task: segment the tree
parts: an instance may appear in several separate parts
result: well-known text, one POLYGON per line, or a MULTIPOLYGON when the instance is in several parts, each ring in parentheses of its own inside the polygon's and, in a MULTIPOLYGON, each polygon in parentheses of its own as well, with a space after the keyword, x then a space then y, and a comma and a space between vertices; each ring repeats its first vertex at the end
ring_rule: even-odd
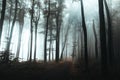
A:
POLYGON ((44 47, 44 62, 48 61, 47 60, 47 42, 48 32, 48 28, 49 24, 47 23, 49 23, 50 11, 50 0, 48 2, 47 17, 46 27, 45 25, 46 28, 45 29, 45 34, 44 47))
POLYGON ((59 62, 59 50, 60 44, 59 46, 60 42, 60 32, 62 21, 62 12, 64 7, 63 2, 65 0, 58 0, 58 6, 56 16, 56 62, 59 62))
POLYGON ((87 69, 88 66, 88 56, 87 43, 87 32, 85 20, 84 11, 83 0, 81 0, 81 8, 82 20, 82 25, 84 36, 84 51, 85 61, 85 65, 87 69))
POLYGON ((113 45, 112 32, 112 22, 110 13, 108 5, 106 0, 104 0, 106 12, 107 16, 108 30, 108 45, 109 57, 109 61, 112 66, 113 56, 113 45))
POLYGON ((2 31, 4 20, 6 7, 6 0, 2 0, 2 9, 1 13, 0 26, 0 43, 1 41, 2 31))
POLYGON ((35 24, 35 37, 34 50, 34 62, 36 62, 36 56, 37 44, 37 33, 38 25, 40 17, 40 4, 41 6, 40 2, 36 2, 36 4, 38 8, 38 9, 35 13, 37 14, 35 15, 34 13, 34 20, 33 20, 35 24))
POLYGON ((30 10, 31 20, 29 21, 31 21, 30 25, 31 23, 30 31, 31 35, 30 48, 30 63, 32 60, 32 48, 33 36, 33 20, 34 8, 34 0, 32 0, 32 9, 30 10))
POLYGON ((107 69, 107 54, 106 41, 106 35, 105 22, 104 11, 103 0, 98 0, 99 6, 99 14, 100 28, 100 39, 101 53, 101 65, 103 73, 105 74, 107 69))

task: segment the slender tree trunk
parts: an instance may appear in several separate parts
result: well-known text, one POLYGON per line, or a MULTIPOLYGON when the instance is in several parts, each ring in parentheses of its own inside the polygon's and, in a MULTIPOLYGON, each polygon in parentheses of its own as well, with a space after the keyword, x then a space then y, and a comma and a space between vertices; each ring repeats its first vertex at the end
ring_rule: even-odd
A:
POLYGON ((83 47, 83 42, 84 44, 83 39, 82 28, 80 34, 81 32, 81 57, 83 60, 83 53, 84 55, 83 47))
POLYGON ((37 30, 38 22, 36 22, 35 25, 35 42, 34 55, 34 62, 36 62, 36 56, 37 44, 37 30))
POLYGON ((105 22, 104 11, 103 0, 98 0, 99 4, 99 12, 100 26, 100 39, 101 53, 101 65, 103 73, 104 76, 106 76, 104 74, 106 74, 107 66, 107 54, 106 41, 106 35, 105 22))
POLYGON ((52 62, 54 59, 54 54, 53 45, 53 41, 52 44, 52 48, 51 46, 52 50, 52 62))
POLYGON ((94 20, 93 21, 93 29, 95 40, 95 48, 96 60, 98 60, 98 46, 97 33, 96 32, 94 20))
POLYGON ((67 56, 68 50, 67 52, 68 48, 67 50, 67 44, 66 46, 66 51, 65 60, 67 60, 67 56))
POLYGON ((48 61, 47 60, 47 42, 48 32, 48 28, 49 24, 47 23, 49 23, 50 11, 50 0, 49 1, 48 5, 49 5, 48 7, 48 11, 47 20, 45 32, 45 38, 44 43, 45 41, 44 46, 44 62, 48 61))
POLYGON ((6 0, 2 0, 2 8, 1 13, 0 26, 0 41, 1 43, 1 39, 3 26, 5 14, 6 6, 6 0))
POLYGON ((85 20, 84 11, 83 0, 81 0, 81 8, 82 20, 82 24, 84 36, 84 52, 85 62, 86 70, 88 67, 88 56, 87 43, 87 32, 85 20))
POLYGON ((32 60, 32 47, 33 35, 33 20, 34 8, 34 0, 33 0, 32 4, 31 17, 31 26, 30 33, 31 31, 31 36, 30 49, 30 63, 32 60))
POLYGON ((60 27, 59 24, 59 11, 56 18, 56 62, 59 62, 59 32, 60 34, 59 27, 60 27))
POLYGON ((112 23, 109 9, 108 5, 106 1, 107 0, 104 0, 106 11, 107 15, 108 29, 108 48, 109 52, 108 50, 109 54, 109 61, 112 66, 113 60, 113 46, 112 33, 112 23))

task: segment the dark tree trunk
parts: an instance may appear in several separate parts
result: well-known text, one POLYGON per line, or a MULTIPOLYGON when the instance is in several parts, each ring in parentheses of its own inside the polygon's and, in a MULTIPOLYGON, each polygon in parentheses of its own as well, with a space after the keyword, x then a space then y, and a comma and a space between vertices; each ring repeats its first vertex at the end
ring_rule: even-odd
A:
POLYGON ((95 48, 96 60, 98 60, 98 46, 97 33, 96 32, 94 20, 93 21, 93 29, 95 40, 95 48))
POLYGON ((101 67, 103 72, 104 77, 105 75, 104 74, 106 74, 107 66, 107 54, 106 41, 106 35, 105 22, 104 11, 103 0, 98 0, 99 4, 99 12, 100 26, 100 39, 101 53, 101 67))
POLYGON ((109 52, 108 50, 109 54, 109 61, 112 66, 113 60, 113 53, 114 55, 113 50, 113 46, 112 33, 112 23, 109 9, 108 5, 106 1, 107 0, 104 0, 106 11, 107 15, 108 29, 108 48, 109 52))
POLYGON ((2 8, 1 13, 0 26, 0 41, 1 43, 1 39, 3 26, 5 14, 6 6, 6 0, 2 0, 2 8))
POLYGON ((38 20, 35 24, 35 41, 34 54, 34 62, 36 62, 36 56, 37 44, 37 30, 38 26, 37 28, 38 24, 38 20))
POLYGON ((60 33, 60 29, 59 26, 60 28, 59 21, 59 11, 58 14, 56 16, 56 62, 59 62, 59 43, 60 33))
POLYGON ((34 8, 34 0, 33 0, 32 4, 31 17, 31 26, 30 33, 31 31, 31 36, 30 49, 30 63, 32 60, 32 47, 33 35, 33 20, 34 8))
POLYGON ((49 1, 48 6, 49 4, 48 9, 47 21, 46 25, 45 34, 44 47, 44 62, 48 61, 47 60, 47 43, 48 31, 49 23, 50 11, 50 0, 49 1))
POLYGON ((82 20, 82 24, 84 36, 84 52, 85 62, 86 70, 88 66, 88 56, 87 43, 87 32, 85 20, 84 11, 83 0, 81 0, 81 8, 82 20))

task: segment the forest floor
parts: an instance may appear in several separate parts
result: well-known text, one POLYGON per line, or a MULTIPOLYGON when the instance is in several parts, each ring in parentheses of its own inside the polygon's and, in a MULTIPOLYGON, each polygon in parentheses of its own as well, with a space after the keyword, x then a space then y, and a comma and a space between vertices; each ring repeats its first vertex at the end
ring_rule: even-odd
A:
POLYGON ((102 77, 100 67, 96 67, 96 63, 95 65, 89 65, 89 67, 87 71, 86 70, 84 66, 82 65, 74 64, 71 62, 61 62, 59 63, 52 62, 48 63, 44 63, 46 64, 40 63, 21 63, 5 64, 1 64, 0 67, 0 80, 120 80, 120 67, 116 67, 114 70, 110 70, 105 77, 102 77))

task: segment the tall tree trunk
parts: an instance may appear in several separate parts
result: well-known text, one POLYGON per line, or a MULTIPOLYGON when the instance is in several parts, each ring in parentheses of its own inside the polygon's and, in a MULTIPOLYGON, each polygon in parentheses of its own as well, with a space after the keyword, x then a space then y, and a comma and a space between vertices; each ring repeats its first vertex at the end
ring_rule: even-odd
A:
POLYGON ((32 4, 31 17, 31 26, 30 33, 31 31, 31 36, 30 49, 30 63, 32 60, 32 47, 33 35, 33 20, 34 8, 34 0, 33 0, 32 4))
POLYGON ((95 48, 96 60, 98 60, 98 46, 97 33, 96 32, 94 20, 93 21, 93 29, 95 40, 95 48))
POLYGON ((54 59, 54 52, 53 45, 53 41, 52 44, 52 48, 51 46, 52 50, 52 62, 54 59))
POLYGON ((36 56, 37 44, 37 32, 38 20, 35 24, 35 41, 34 54, 34 60, 36 63, 36 56))
POLYGON ((2 0, 2 8, 1 13, 0 26, 0 41, 1 43, 1 39, 3 26, 5 14, 6 6, 6 0, 2 0))
POLYGON ((47 60, 47 43, 48 31, 49 23, 50 11, 50 0, 49 0, 48 5, 48 10, 47 21, 46 25, 45 34, 44 47, 44 62, 48 61, 47 60))
POLYGON ((59 62, 59 39, 60 33, 59 26, 60 28, 59 21, 59 11, 58 14, 56 16, 56 62, 59 62))
POLYGON ((81 0, 81 8, 82 20, 82 24, 84 36, 84 52, 85 62, 85 66, 87 70, 88 67, 88 56, 87 43, 87 32, 85 20, 84 11, 83 0, 81 0))
POLYGON ((83 42, 84 44, 83 39, 83 32, 81 27, 80 34, 81 32, 80 38, 81 36, 81 59, 83 59, 83 55, 84 57, 83 53, 84 55, 83 45, 84 47, 83 42))
POLYGON ((99 12, 100 26, 100 39, 101 53, 101 67, 103 72, 103 76, 106 72, 107 68, 107 54, 106 41, 106 35, 105 22, 104 11, 103 0, 98 0, 99 4, 99 12))
POLYGON ((108 48, 109 52, 108 50, 109 54, 109 61, 112 66, 113 60, 113 46, 112 33, 112 23, 109 9, 108 5, 106 1, 107 0, 104 0, 106 11, 107 15, 108 29, 108 48))

